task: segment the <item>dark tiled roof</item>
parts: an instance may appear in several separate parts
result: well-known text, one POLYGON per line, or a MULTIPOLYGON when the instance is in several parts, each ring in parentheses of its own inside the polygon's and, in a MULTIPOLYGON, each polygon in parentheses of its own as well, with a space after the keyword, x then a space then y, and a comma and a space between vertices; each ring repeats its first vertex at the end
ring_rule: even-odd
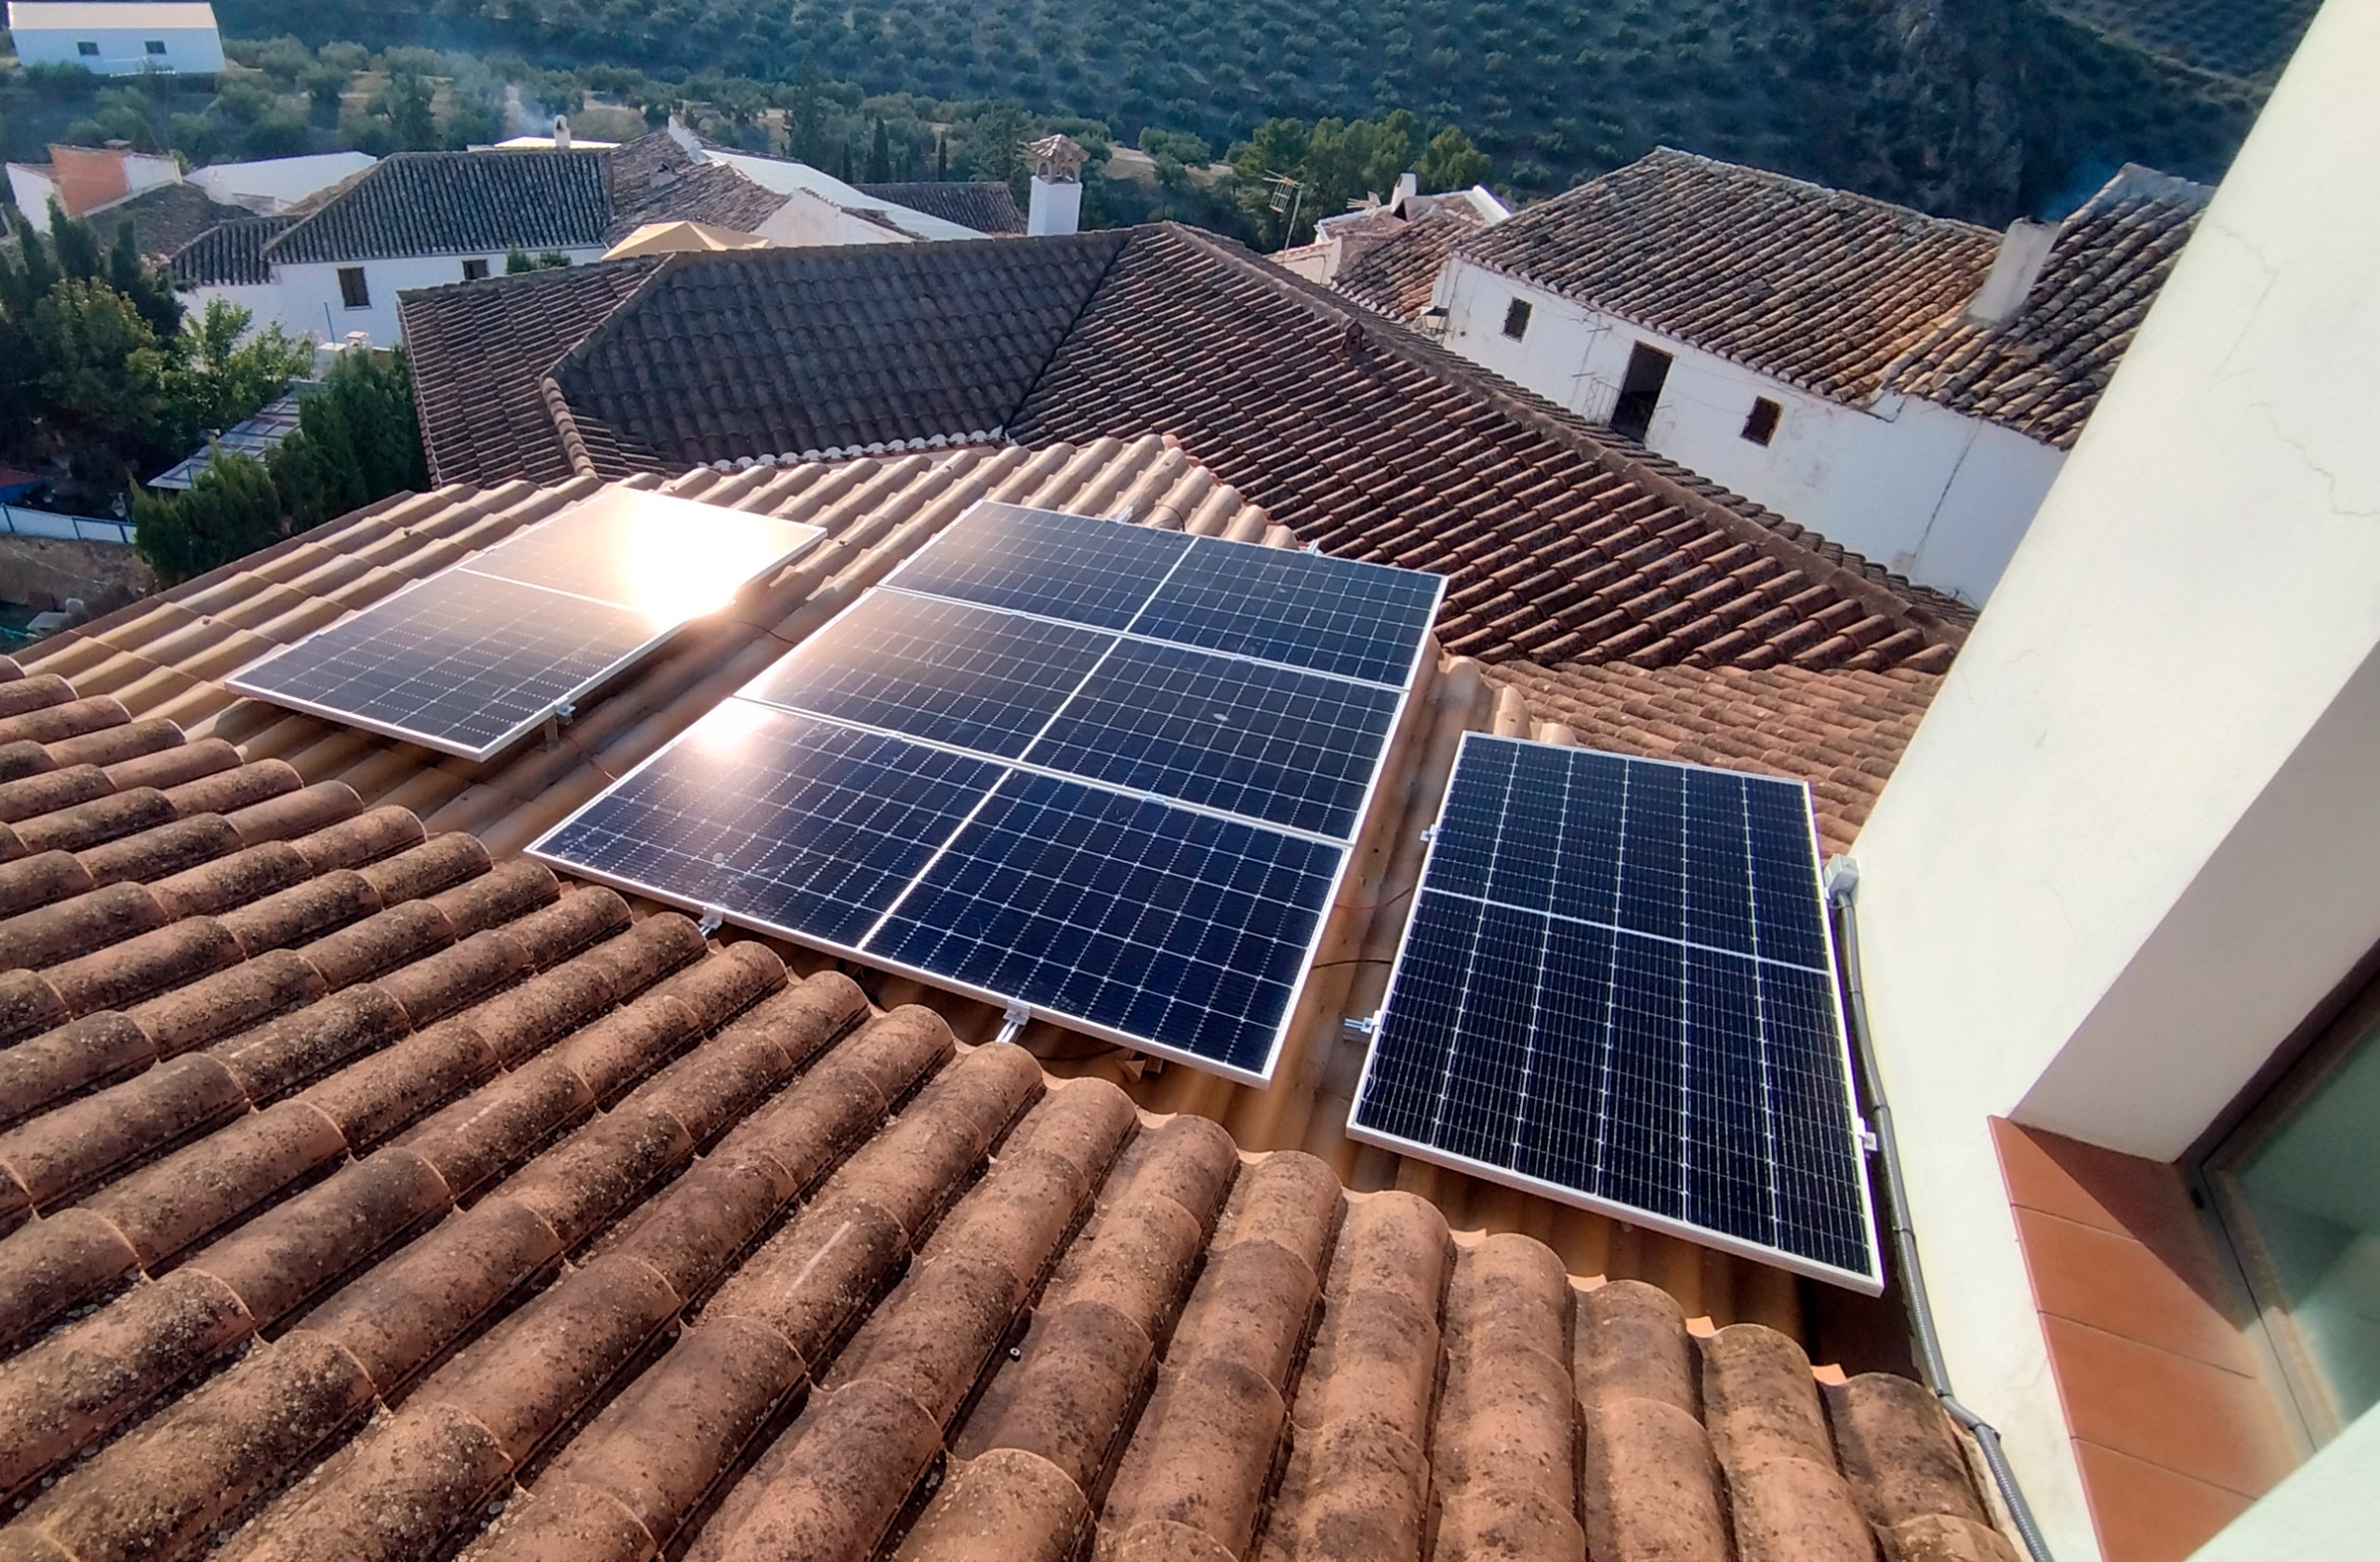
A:
POLYGON ((165 268, 177 282, 190 285, 262 285, 271 282, 271 271, 263 255, 264 247, 298 219, 288 215, 256 217, 244 215, 205 231, 171 254, 165 268))
POLYGON ((1354 300, 1403 324, 1411 324, 1430 306, 1440 272, 1455 242, 1483 225, 1484 219, 1468 205, 1448 205, 1404 224, 1398 230, 1347 259, 1330 280, 1330 286, 1354 300))
POLYGON ((1939 686, 1940 678, 1903 668, 1882 672, 1780 667, 1760 671, 1577 664, 1552 668, 1514 660, 1489 668, 1491 682, 1519 693, 1537 720, 1567 725, 1581 745, 1611 751, 1768 774, 1810 783, 1824 847, 1830 854, 1848 850, 1939 686))
POLYGON ((178 181, 153 188, 92 214, 89 220, 99 234, 112 241, 125 220, 132 221, 139 254, 153 260, 170 257, 210 231, 231 222, 252 219, 252 214, 245 208, 216 203, 199 186, 178 181))
POLYGON ((658 258, 641 258, 456 285, 400 296, 401 330, 414 364, 416 406, 433 481, 450 481, 455 474, 498 470, 542 483, 570 477, 573 466, 542 388, 556 361, 605 318, 659 267, 658 258))
POLYGON ((987 180, 964 181, 951 180, 862 184, 854 186, 866 195, 964 226, 988 235, 1023 234, 1027 224, 1006 183, 987 180))
POLYGON ((269 258, 278 264, 358 260, 383 257, 596 246, 603 244, 613 218, 603 152, 593 150, 414 152, 390 155, 341 189, 271 245, 269 258))
POLYGON ((1449 651, 1487 658, 1821 665, 1946 665, 1964 615, 1838 549, 1815 548, 1781 519, 1711 485, 1223 241, 1170 225, 1139 231, 1010 427, 1018 439, 1075 441, 1154 430, 1166 433, 1309 542, 1333 553, 1436 571, 1451 577, 1438 633, 1449 651))
POLYGON ((728 165, 713 164, 690 167, 676 177, 644 186, 634 204, 615 204, 615 215, 605 237, 615 244, 644 224, 668 221, 695 221, 744 232, 754 232, 783 208, 787 198, 764 188, 728 165))
POLYGON ((623 453, 622 471, 657 465, 676 470, 723 456, 798 453, 936 435, 983 433, 1005 424, 1130 236, 1110 232, 1037 241, 959 241, 934 244, 755 251, 676 258, 637 298, 562 358, 551 374, 582 433, 623 453))
MULTIPOLYGON (((679 257, 551 370, 561 404, 530 409, 518 381, 494 382, 469 361, 476 338, 504 330, 493 312, 418 342, 415 373, 431 398, 451 382, 552 417, 604 475, 1005 429, 1028 444, 1164 433, 1308 541, 1335 552, 1437 570, 1453 577, 1442 634, 1452 651, 1490 658, 1877 667, 1945 665, 1971 614, 1582 421, 1234 245, 1171 225, 1050 239, 679 257)), ((440 465, 443 479, 496 482, 522 468, 440 465)), ((407 322, 460 304, 452 291, 411 296, 407 322)), ((496 310, 506 282, 469 307, 496 310)))
POLYGON ((2108 185, 2061 223, 2045 263, 2017 316, 1998 329, 1947 321, 1890 376, 1893 388, 2003 424, 2060 448, 2070 448, 2192 232, 2212 193, 2210 188, 2129 164, 2108 185))
POLYGON ((1999 240, 1990 231, 1853 194, 1664 148, 1458 243, 1455 253, 1834 400, 1853 403, 1877 390, 1889 365, 1927 337, 1945 313, 1965 306, 1989 272, 1999 240))
POLYGON ((1410 1192, 1348 1193, 1326 1163, 1291 1149, 1245 1156, 1211 1120, 1149 1114, 1101 1079, 1051 1079, 1028 1053, 751 941, 708 942, 685 916, 637 907, 297 771, 0 664, 0 1553, 34 1558, 336 1556, 345 1562, 796 1555, 815 1562, 1162 1558, 1728 1556, 1755 1535, 1765 1555, 2013 1559, 1944 1410, 1906 1378, 1818 1376, 1791 1336, 1752 1321, 1714 1329, 1645 1282, 1575 1278, 1533 1238, 1461 1232, 1410 1192))

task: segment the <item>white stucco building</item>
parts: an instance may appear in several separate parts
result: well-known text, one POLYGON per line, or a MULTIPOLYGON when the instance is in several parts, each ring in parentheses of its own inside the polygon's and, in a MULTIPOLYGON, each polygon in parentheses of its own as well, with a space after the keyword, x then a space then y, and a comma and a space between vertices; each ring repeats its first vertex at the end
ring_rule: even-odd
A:
POLYGON ((512 252, 590 264, 641 226, 689 221, 782 246, 979 238, 979 231, 882 200, 795 163, 721 151, 674 126, 615 148, 548 143, 521 149, 395 154, 317 195, 268 216, 222 224, 173 256, 170 269, 195 302, 223 297, 294 334, 339 342, 360 332, 376 347, 399 341, 398 294, 503 273, 512 252))
POLYGON ((101 75, 136 74, 151 71, 193 73, 220 73, 226 64, 216 18, 211 4, 168 0, 165 3, 104 3, 100 0, 15 0, 8 7, 8 27, 19 60, 28 65, 73 65, 101 75))
MULTIPOLYGON (((2056 229, 2019 222, 2006 235, 1779 176, 1665 150, 1452 244, 1420 324, 1459 352, 1920 583, 1979 602, 1989 595, 2203 204, 2204 188, 2131 166, 2056 229)), ((1365 270, 1387 268, 1398 252, 1383 246, 1365 270)))
POLYGON ((2014 555, 1855 847, 1868 1004, 1946 1361, 1960 1397, 1997 1425, 2060 1562, 2268 1562, 2370 1556, 2380 1504, 2380 457, 2368 417, 2380 387, 2380 19, 2373 7, 2333 3, 2311 28, 2014 555))

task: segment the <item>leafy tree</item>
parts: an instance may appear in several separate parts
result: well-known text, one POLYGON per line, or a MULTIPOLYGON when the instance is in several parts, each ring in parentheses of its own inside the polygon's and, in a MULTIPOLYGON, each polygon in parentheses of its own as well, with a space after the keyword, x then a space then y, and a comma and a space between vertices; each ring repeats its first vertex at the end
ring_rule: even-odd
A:
POLYGON ((290 338, 276 322, 252 333, 252 311, 220 298, 209 300, 202 315, 185 327, 183 346, 183 382, 188 419, 199 427, 223 429, 246 417, 281 394, 288 380, 310 365, 312 354, 309 342, 290 338))
POLYGON ((890 181, 892 178, 890 139, 885 121, 879 116, 875 122, 873 139, 866 166, 866 178, 869 182, 881 183, 890 181))
POLYGON ((505 269, 508 275, 550 269, 566 269, 570 263, 566 256, 557 251, 545 251, 534 256, 519 247, 507 252, 505 269))
POLYGON ((168 490, 137 489, 129 506, 135 528, 134 549, 165 585, 175 585, 274 543, 288 534, 287 517, 275 480, 264 463, 245 454, 211 446, 211 458, 190 490, 178 494, 168 490))
POLYGON ((352 351, 340 353, 322 391, 300 402, 300 424, 274 453, 275 470, 294 530, 303 530, 396 492, 428 487, 427 468, 417 425, 409 371, 402 348, 387 354, 352 351))
POLYGON ((434 92, 427 76, 410 72, 393 76, 385 97, 385 111, 398 143, 406 151, 434 150, 441 144, 433 112, 434 92))
POLYGON ((1437 133, 1423 151, 1416 168, 1421 192, 1425 193, 1462 189, 1487 181, 1491 172, 1490 159, 1476 149, 1461 129, 1449 125, 1437 133))
POLYGON ((102 282, 69 277, 58 282, 37 303, 27 324, 26 344, 39 370, 35 384, 42 406, 41 420, 53 444, 61 447, 77 480, 103 483, 116 472, 156 457, 175 443, 173 363, 165 346, 131 301, 102 282))

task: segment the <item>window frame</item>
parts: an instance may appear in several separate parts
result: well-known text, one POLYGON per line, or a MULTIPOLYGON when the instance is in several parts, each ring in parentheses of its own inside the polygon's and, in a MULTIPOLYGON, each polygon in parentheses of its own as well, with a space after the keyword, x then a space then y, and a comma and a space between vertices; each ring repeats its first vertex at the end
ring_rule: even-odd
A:
POLYGON ((144 40, 144 51, 147 56, 162 58, 168 53, 165 40, 157 39, 144 40))
POLYGON ((1517 341, 1524 339, 1533 318, 1533 303, 1525 298, 1514 296, 1509 299, 1501 332, 1506 338, 1517 341))
POLYGON ((95 41, 78 40, 76 44, 77 56, 84 59, 98 58, 100 53, 99 45, 95 41))
POLYGON ((2325 1375, 2296 1329, 2284 1290, 2238 1178, 2239 1170, 2368 1042, 2380 1047, 2380 950, 2373 951, 2336 992, 2286 1042, 2184 1160, 2191 1193, 2219 1238, 2255 1311, 2257 1340, 2279 1390, 2276 1396, 2305 1453, 2309 1454, 2340 1435, 2354 1418, 2344 1416, 2325 1375))
POLYGON ((1764 396, 1756 396, 1739 434, 1744 441, 1765 448, 1770 448, 1781 425, 1782 404, 1775 399, 1764 396))
POLYGON ((491 262, 485 258, 466 258, 461 261, 462 280, 467 282, 489 279, 492 273, 491 262))
POLYGON ((368 280, 364 268, 361 266, 337 268, 337 272, 343 306, 349 310, 369 310, 372 306, 368 280))

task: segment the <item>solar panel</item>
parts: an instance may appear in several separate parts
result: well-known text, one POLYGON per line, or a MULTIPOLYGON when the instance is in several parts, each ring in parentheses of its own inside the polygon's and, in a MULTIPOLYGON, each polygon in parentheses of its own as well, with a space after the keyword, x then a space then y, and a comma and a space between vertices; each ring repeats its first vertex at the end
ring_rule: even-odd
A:
POLYGON ((1349 1119, 1351 1136, 1873 1293, 1883 1285, 1806 788, 1795 782, 1473 734, 1465 735, 1349 1119))
POLYGON ((515 536, 257 663, 228 682, 241 693, 473 759, 489 759, 656 648, 688 622, 724 607, 748 582, 783 565, 824 535, 819 528, 616 487, 515 536))
POLYGON ((1257 1082, 1268 1078, 1426 642, 1442 583, 1393 570, 999 505, 981 505, 734 697, 530 848, 554 866, 986 998, 1121 1042, 1257 1082), (1223 559, 1201 579, 1249 582, 1231 602, 1261 603, 1274 639, 1179 609, 1161 637, 1136 627, 1185 563, 1212 551, 1280 555, 1259 570, 1223 559), (1358 674, 1309 665, 1339 655, 1329 629, 1366 588, 1376 602, 1421 603, 1386 631, 1368 617, 1358 674))

